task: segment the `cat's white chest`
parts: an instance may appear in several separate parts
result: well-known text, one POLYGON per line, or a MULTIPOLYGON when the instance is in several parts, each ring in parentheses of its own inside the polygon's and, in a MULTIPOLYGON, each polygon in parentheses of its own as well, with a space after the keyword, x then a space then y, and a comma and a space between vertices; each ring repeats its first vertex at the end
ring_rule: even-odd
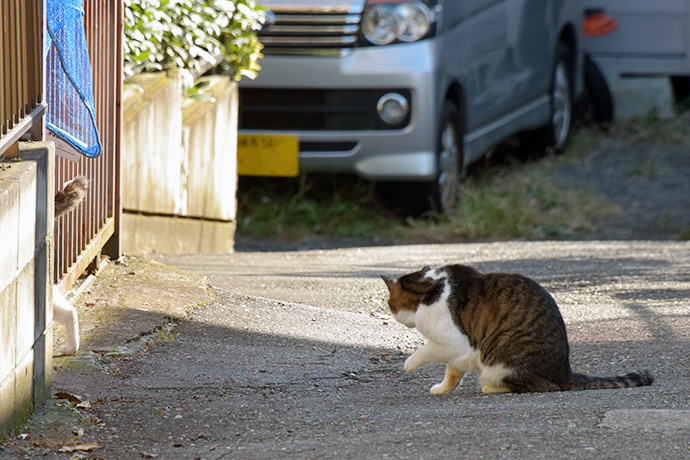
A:
POLYGON ((469 340, 466 335, 462 333, 455 324, 448 308, 448 298, 450 295, 450 286, 446 285, 442 295, 437 301, 430 305, 421 304, 417 310, 416 320, 417 328, 425 338, 441 344, 446 344, 455 348, 468 348, 470 345, 469 340))
POLYGON ((455 325, 448 307, 448 300, 451 290, 450 285, 446 285, 443 293, 437 301, 429 305, 420 305, 416 313, 416 326, 420 333, 431 342, 441 346, 447 354, 454 357, 463 359, 472 354, 474 350, 470 345, 468 337, 455 325))

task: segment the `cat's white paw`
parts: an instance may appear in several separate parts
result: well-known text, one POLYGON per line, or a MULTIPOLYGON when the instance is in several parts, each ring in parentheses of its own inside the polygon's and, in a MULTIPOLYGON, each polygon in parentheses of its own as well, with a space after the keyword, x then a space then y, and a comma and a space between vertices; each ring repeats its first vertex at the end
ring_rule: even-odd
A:
POLYGON ((420 366, 414 362, 413 357, 414 356, 409 356, 411 357, 408 357, 404 364, 404 370, 407 372, 411 373, 416 371, 420 366))
POLYGON ((433 385, 430 390, 431 394, 449 394, 453 392, 454 388, 450 388, 446 386, 442 383, 438 383, 440 384, 433 385))
POLYGON ((405 360, 405 364, 404 368, 406 372, 414 372, 425 364, 424 362, 420 360, 418 356, 413 355, 411 356, 405 360))
POLYGON ((60 352, 61 350, 62 355, 72 355, 76 353, 79 347, 75 346, 66 345, 62 347, 61 346, 60 352))

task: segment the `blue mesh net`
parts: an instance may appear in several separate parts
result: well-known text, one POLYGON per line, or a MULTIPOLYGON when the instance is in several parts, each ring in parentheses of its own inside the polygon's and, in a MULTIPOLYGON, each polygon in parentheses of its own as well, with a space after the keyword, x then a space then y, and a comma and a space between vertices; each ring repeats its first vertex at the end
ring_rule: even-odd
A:
POLYGON ((91 67, 86 42, 83 21, 84 12, 82 0, 47 0, 47 26, 48 30, 46 71, 47 75, 47 101, 49 108, 46 121, 47 128, 51 130, 54 135, 67 143, 80 153, 88 157, 97 157, 103 151, 96 123, 91 67))

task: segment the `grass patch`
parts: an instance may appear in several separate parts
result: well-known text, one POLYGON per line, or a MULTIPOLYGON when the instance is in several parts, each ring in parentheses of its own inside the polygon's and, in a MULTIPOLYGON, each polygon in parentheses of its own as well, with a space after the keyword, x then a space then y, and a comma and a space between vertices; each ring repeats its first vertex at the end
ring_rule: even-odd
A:
POLYGON ((648 159, 646 160, 633 163, 625 167, 626 174, 631 177, 634 177, 650 181, 659 177, 669 171, 669 168, 665 165, 660 165, 656 159, 648 159))
POLYGON ((600 219, 621 212, 617 207, 589 190, 585 180, 570 186, 566 185, 556 172, 559 166, 577 164, 585 171, 601 140, 602 134, 597 130, 581 129, 574 137, 567 154, 534 161, 519 161, 507 156, 486 160, 462 187, 461 198, 456 208, 446 216, 432 215, 410 218, 394 215, 377 202, 373 184, 353 177, 332 175, 304 176, 294 179, 241 178, 239 189, 238 234, 253 238, 267 238, 291 241, 311 236, 342 237, 377 240, 391 240, 407 242, 440 242, 509 239, 551 239, 566 238, 574 233, 594 231, 600 219))
POLYGON ((398 229, 399 219, 384 210, 376 201, 372 184, 349 176, 314 175, 310 176, 304 175, 297 179, 241 178, 238 194, 238 233, 254 238, 275 238, 289 241, 315 235, 333 237, 372 239, 384 238, 389 239, 397 238, 401 235, 398 229))
POLYGON ((688 226, 681 229, 676 238, 681 241, 690 241, 690 226, 688 226))
POLYGON ((565 187, 553 173, 554 165, 560 161, 547 159, 540 163, 521 164, 499 171, 490 171, 478 177, 471 178, 462 188, 462 197, 456 209, 449 215, 434 220, 426 219, 409 219, 405 235, 412 240, 451 241, 510 239, 553 239, 564 238, 576 232, 586 232, 595 230, 597 221, 618 211, 617 207, 599 197, 584 187, 565 187))
POLYGON ((626 141, 630 144, 649 143, 678 144, 685 144, 690 142, 690 130, 686 129, 690 121, 690 110, 681 114, 681 115, 671 119, 663 119, 659 117, 657 112, 653 110, 644 116, 636 117, 630 119, 625 122, 613 125, 611 131, 611 135, 626 141))

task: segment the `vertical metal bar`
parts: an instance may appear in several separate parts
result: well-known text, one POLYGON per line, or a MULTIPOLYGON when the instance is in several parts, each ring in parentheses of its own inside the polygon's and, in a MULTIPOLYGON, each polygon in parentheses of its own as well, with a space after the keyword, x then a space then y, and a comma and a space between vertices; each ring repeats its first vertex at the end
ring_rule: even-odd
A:
MULTIPOLYGON (((8 109, 8 129, 12 129, 17 120, 16 119, 15 112, 17 104, 16 101, 16 46, 11 46, 8 50, 7 56, 9 76, 8 80, 9 84, 9 89, 7 96, 9 100, 8 109)), ((16 19, 15 2, 10 0, 8 11, 7 28, 10 42, 16 44, 17 38, 15 29, 16 19)))
POLYGON ((26 96, 24 100, 25 109, 28 114, 34 106, 35 108, 34 98, 36 67, 36 59, 37 49, 36 37, 35 16, 34 12, 35 6, 33 2, 26 2, 23 4, 24 14, 24 41, 26 45, 25 70, 26 78, 26 96))
MULTIPOLYGON (((102 48, 98 46, 100 41, 98 36, 100 29, 107 27, 101 15, 100 1, 94 0, 85 5, 88 10, 88 14, 84 17, 85 27, 88 31, 87 44, 91 61, 92 77, 94 97, 96 121, 99 132, 102 136, 103 124, 100 116, 101 108, 102 90, 99 84, 100 79, 103 73, 100 64, 100 55, 102 48), (105 27, 98 27, 97 24, 101 24, 105 27)), ((96 183, 91 191, 91 197, 89 213, 89 222, 84 225, 80 234, 83 238, 83 233, 88 232, 95 234, 100 220, 97 212, 94 212, 97 205, 97 197, 98 179, 95 173, 97 164, 102 163, 102 157, 97 160, 89 161, 88 165, 91 175, 96 183)))
MULTIPOLYGON (((47 24, 46 11, 46 0, 33 0, 27 3, 32 5, 33 10, 32 13, 34 17, 33 22, 35 30, 32 35, 35 46, 34 49, 34 91, 32 98, 34 106, 44 102, 46 93, 46 67, 45 63, 46 51, 46 28, 47 24)), ((30 130, 35 140, 45 140, 45 117, 42 117, 39 123, 36 123, 30 130)))
MULTIPOLYGON (((112 139, 114 124, 114 119, 113 115, 116 102, 115 93, 112 85, 114 77, 114 60, 116 57, 115 46, 102 56, 104 69, 104 75, 103 84, 104 96, 114 103, 108 107, 103 111, 102 115, 107 122, 107 126, 104 133, 104 145, 107 145, 109 152, 113 152, 112 139)), ((108 25, 108 29, 103 31, 103 39, 110 42, 117 43, 112 41, 115 36, 117 25, 117 18, 111 5, 104 5, 103 10, 104 16, 107 16, 108 25)), ((102 215, 106 215, 109 207, 108 202, 108 194, 102 193, 102 207, 101 211, 102 215)), ((109 168, 110 161, 107 161, 102 172, 104 181, 108 181, 106 172, 109 168)))
POLYGON ((12 24, 14 38, 16 40, 12 55, 14 71, 13 73, 14 81, 14 91, 13 116, 15 126, 24 117, 21 109, 23 92, 22 87, 22 78, 21 67, 23 48, 20 20, 21 7, 20 0, 15 0, 14 7, 14 12, 12 24))
MULTIPOLYGON (((6 96, 8 92, 6 69, 7 63, 6 59, 1 59, 0 62, 0 138, 7 133, 6 129, 7 113, 7 108, 6 106, 7 100, 6 96)), ((7 0, 0 0, 0 56, 7 56, 7 39, 6 35, 7 31, 6 20, 7 4, 6 6, 7 0)))
POLYGON ((27 113, 31 110, 36 107, 39 102, 38 98, 40 85, 40 61, 42 48, 40 43, 38 5, 35 1, 24 2, 25 14, 25 42, 27 47, 26 58, 26 71, 27 93, 25 102, 27 113))
POLYGON ((27 56, 29 49, 27 42, 26 29, 26 25, 25 4, 19 0, 17 0, 17 32, 18 42, 17 51, 18 97, 18 104, 16 108, 19 119, 23 119, 29 112, 26 106, 28 98, 27 83, 28 85, 26 62, 27 56))
MULTIPOLYGON (((115 50, 118 43, 112 39, 115 37, 117 26, 117 18, 114 13, 113 4, 118 2, 102 2, 102 8, 104 20, 108 25, 107 29, 102 31, 102 39, 109 43, 113 43, 114 46, 110 47, 101 57, 103 70, 103 98, 108 99, 111 103, 103 108, 101 115, 104 121, 104 137, 103 141, 104 147, 109 152, 111 157, 114 153, 112 143, 114 125, 113 110, 117 103, 116 96, 112 88, 111 84, 114 77, 113 72, 113 62, 117 54, 115 50)), ((113 216, 108 210, 108 196, 105 189, 101 188, 100 193, 101 198, 99 211, 102 217, 113 216)), ((108 181, 107 174, 111 160, 108 158, 104 160, 103 167, 100 172, 101 179, 104 183, 108 183, 112 186, 112 182, 108 181)))
MULTIPOLYGON (((94 46, 94 29, 93 24, 96 19, 98 9, 95 0, 84 4, 86 12, 84 19, 84 26, 86 34, 87 47, 91 63, 93 88, 94 92, 94 98, 96 114, 97 116, 99 102, 98 99, 97 77, 99 72, 96 55, 97 51, 94 46)), ((89 192, 89 198, 94 198, 94 188, 97 187, 97 179, 90 175, 91 185, 89 192)), ((91 221, 96 218, 92 212, 89 212, 89 217, 91 221)), ((96 200, 90 199, 85 205, 90 206, 96 200)), ((97 160, 86 160, 90 163, 97 160)), ((96 121, 99 130, 98 117, 96 121)), ((81 230, 86 231, 86 229, 81 230)))
MULTIPOLYGON (((98 12, 92 20, 92 26, 95 31, 92 35, 94 39, 92 44, 96 61, 97 67, 94 67, 94 81, 97 89, 95 97, 96 97, 97 116, 102 145, 106 145, 108 125, 108 120, 104 116, 106 109, 112 102, 105 91, 103 81, 108 78, 107 66, 104 65, 104 56, 107 56, 111 50, 111 46, 101 46, 109 42, 104 35, 110 28, 108 22, 108 17, 105 5, 102 0, 97 0, 98 12), (103 27, 98 27, 99 23, 103 27)), ((94 206, 92 210, 94 217, 94 224, 98 223, 100 228, 100 223, 104 220, 100 210, 103 206, 99 192, 100 187, 94 190, 94 197, 98 196, 98 200, 94 200, 94 206)), ((103 183, 98 172, 102 170, 106 163, 105 159, 101 158, 99 162, 99 168, 94 169, 94 175, 98 177, 99 183, 103 183)), ((95 231, 96 225, 93 226, 95 231)))
POLYGON ((122 0, 115 2, 115 9, 112 14, 113 20, 114 38, 112 42, 116 43, 113 56, 114 70, 113 74, 115 95, 114 120, 112 131, 111 157, 107 174, 111 186, 108 190, 108 214, 114 218, 114 233, 110 240, 106 249, 111 258, 118 257, 121 252, 121 244, 120 240, 122 208, 121 203, 121 153, 122 140, 121 136, 122 130, 122 90, 124 77, 123 72, 123 52, 124 4, 122 0))

